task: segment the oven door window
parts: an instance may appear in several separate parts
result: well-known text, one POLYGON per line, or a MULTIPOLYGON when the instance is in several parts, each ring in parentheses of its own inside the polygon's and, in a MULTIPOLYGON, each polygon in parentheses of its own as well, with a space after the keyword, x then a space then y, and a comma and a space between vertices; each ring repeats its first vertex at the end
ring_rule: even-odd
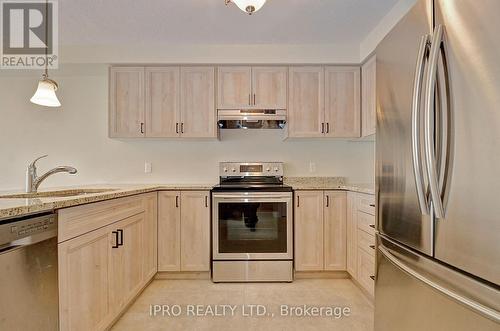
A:
POLYGON ((287 253, 287 209, 286 202, 248 202, 236 203, 218 203, 218 212, 219 218, 218 222, 219 252, 222 253, 287 253))

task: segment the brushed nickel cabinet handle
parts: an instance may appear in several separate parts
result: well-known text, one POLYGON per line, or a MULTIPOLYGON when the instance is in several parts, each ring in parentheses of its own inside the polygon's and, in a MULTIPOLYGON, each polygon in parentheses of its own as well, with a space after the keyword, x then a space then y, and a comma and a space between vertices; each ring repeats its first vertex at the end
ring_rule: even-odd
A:
POLYGON ((375 204, 370 204, 370 207, 375 207, 375 204))
POLYGON ((326 132, 328 135, 329 131, 329 122, 327 122, 326 125, 326 132))
POLYGON ((324 123, 321 123, 321 133, 324 134, 325 133, 324 128, 325 127, 324 123))
POLYGON ((144 124, 142 121, 140 124, 140 133, 143 134, 144 134, 144 124))
POLYGON ((181 126, 181 132, 183 135, 184 131, 184 124, 182 121, 181 126))
POLYGON ((113 248, 118 248, 119 246, 118 242, 119 242, 118 236, 119 236, 117 231, 112 231, 112 234, 116 235, 115 236, 115 242, 112 247, 113 248))
POLYGON ((374 277, 373 275, 369 277, 373 280, 375 280, 375 276, 374 277))
POLYGON ((370 224, 369 227, 374 228, 375 228, 375 225, 374 224, 370 224))
POLYGON ((178 135, 179 131, 179 123, 176 123, 176 132, 178 135))
POLYGON ((175 200, 175 207, 178 208, 179 206, 179 196, 176 195, 175 200))
POLYGON ((208 208, 208 196, 205 196, 205 207, 208 208))
POLYGON ((328 209, 329 205, 329 195, 326 195, 326 206, 328 209))
POLYGON ((117 242, 117 246, 123 246, 124 240, 123 231, 122 229, 118 229, 117 232, 119 236, 117 237, 120 239, 118 243, 117 242))
POLYGON ((300 207, 300 196, 297 196, 297 207, 300 207))

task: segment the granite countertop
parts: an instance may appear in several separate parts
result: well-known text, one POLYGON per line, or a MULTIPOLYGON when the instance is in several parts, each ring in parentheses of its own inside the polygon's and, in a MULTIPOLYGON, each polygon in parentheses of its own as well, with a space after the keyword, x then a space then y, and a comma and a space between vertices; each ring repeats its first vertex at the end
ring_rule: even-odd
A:
MULTIPOLYGON (((210 190, 215 184, 119 184, 117 185, 87 185, 75 187, 64 187, 39 190, 39 193, 55 191, 64 191, 64 193, 69 194, 73 191, 77 192, 81 190, 97 191, 88 193, 77 195, 72 195, 57 197, 52 196, 31 198, 0 198, 0 220, 7 218, 54 210, 83 204, 107 200, 122 197, 162 190, 210 190)), ((24 192, 14 191, 3 191, 0 195, 22 194, 24 192)))
POLYGON ((346 183, 345 177, 284 177, 284 183, 291 186, 295 190, 343 190, 356 192, 370 194, 374 194, 374 184, 352 183, 346 183))
MULTIPOLYGON (((206 184, 126 184, 86 185, 75 187, 64 187, 39 190, 39 193, 55 191, 63 191, 68 195, 56 197, 52 196, 30 198, 0 198, 0 220, 18 216, 50 211, 95 202, 144 193, 165 190, 211 190, 215 183, 206 184), (87 190, 86 194, 71 195, 71 193, 80 191, 87 190)), ((346 182, 344 177, 284 177, 284 183, 291 186, 295 190, 344 190, 370 194, 374 194, 374 184, 351 184, 346 182)), ((0 195, 22 194, 24 192, 0 192, 0 195)))

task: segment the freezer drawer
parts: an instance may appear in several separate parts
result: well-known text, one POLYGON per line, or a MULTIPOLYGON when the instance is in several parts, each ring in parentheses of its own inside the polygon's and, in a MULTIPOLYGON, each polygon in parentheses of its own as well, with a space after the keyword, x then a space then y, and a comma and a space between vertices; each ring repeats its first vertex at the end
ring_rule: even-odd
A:
POLYGON ((500 303, 500 292, 443 266, 429 259, 409 251, 394 243, 379 237, 379 242, 377 256, 377 273, 375 289, 375 331, 397 331, 401 330, 410 331, 440 331, 447 330, 460 331, 479 330, 486 331, 500 330, 500 314, 498 310, 500 303))

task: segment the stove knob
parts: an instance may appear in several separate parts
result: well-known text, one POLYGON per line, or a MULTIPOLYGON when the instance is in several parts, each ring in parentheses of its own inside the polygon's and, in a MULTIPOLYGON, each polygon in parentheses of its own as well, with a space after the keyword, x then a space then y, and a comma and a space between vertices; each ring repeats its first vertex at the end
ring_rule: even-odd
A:
POLYGON ((276 166, 274 169, 275 172, 278 172, 279 170, 278 166, 277 168, 276 166))
POLYGON ((231 170, 233 173, 236 172, 236 168, 232 168, 231 170))
POLYGON ((271 170, 270 166, 269 168, 268 166, 266 169, 267 172, 270 172, 271 170))
POLYGON ((224 172, 228 172, 228 170, 225 166, 223 169, 224 172))

